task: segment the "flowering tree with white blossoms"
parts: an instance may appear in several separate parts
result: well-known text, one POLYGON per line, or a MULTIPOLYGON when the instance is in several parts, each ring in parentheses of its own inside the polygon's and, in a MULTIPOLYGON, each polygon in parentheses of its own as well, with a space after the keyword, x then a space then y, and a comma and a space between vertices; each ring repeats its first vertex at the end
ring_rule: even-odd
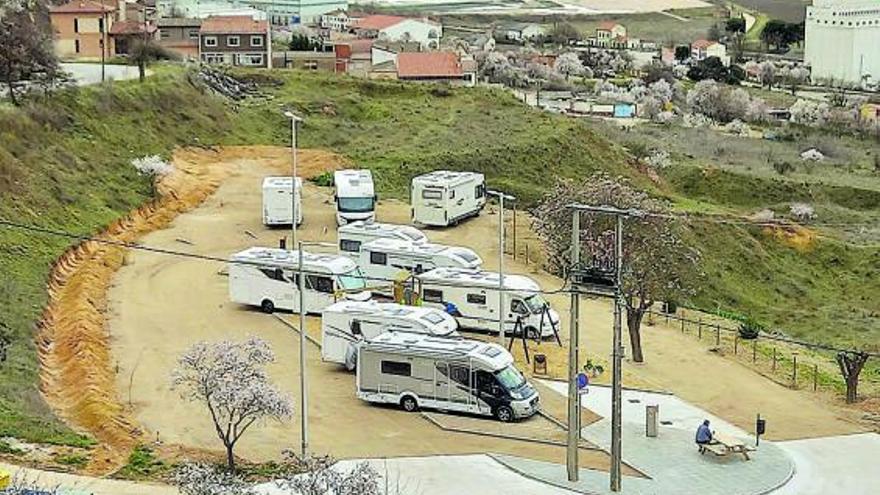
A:
POLYGON ((185 463, 178 468, 173 477, 173 481, 181 493, 185 495, 255 495, 252 487, 233 472, 226 471, 214 465, 202 463, 185 463))
POLYGON ((130 160, 131 164, 138 172, 141 175, 149 177, 153 196, 156 192, 156 181, 161 177, 171 173, 173 170, 173 166, 158 155, 150 155, 130 160))
POLYGON ((822 102, 815 102, 802 99, 798 99, 789 109, 791 121, 798 124, 817 127, 825 124, 830 116, 829 104, 822 102))
POLYGON ((814 209, 811 205, 804 203, 793 203, 790 207, 790 215, 796 220, 800 222, 805 222, 811 220, 815 218, 815 213, 814 209))
POLYGON ((177 367, 172 374, 173 388, 179 390, 183 398, 203 403, 208 408, 217 434, 225 446, 227 455, 227 466, 230 472, 235 471, 234 447, 243 434, 256 423, 266 419, 282 420, 291 416, 292 406, 289 398, 269 382, 265 366, 276 359, 267 341, 256 338, 251 338, 243 342, 222 341, 212 344, 201 342, 194 344, 179 358, 177 367))
POLYGON ((559 73, 565 76, 567 81, 572 76, 579 76, 583 75, 585 68, 578 55, 573 52, 567 52, 558 56, 554 64, 554 69, 559 73))

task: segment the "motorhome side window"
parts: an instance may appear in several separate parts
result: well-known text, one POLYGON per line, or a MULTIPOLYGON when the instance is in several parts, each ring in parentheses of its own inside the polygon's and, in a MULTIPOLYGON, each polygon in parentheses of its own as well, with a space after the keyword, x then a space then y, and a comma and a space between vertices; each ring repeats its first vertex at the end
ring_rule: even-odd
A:
POLYGON ((306 275, 307 287, 323 293, 328 293, 332 294, 334 292, 333 287, 333 283, 332 278, 313 275, 306 275))
POLYGON ((464 366, 458 365, 449 365, 449 378, 453 381, 460 384, 470 386, 470 372, 469 368, 464 366))
POLYGON ((347 252, 360 252, 361 241, 342 239, 340 241, 340 250, 347 252))
POLYGON ((521 300, 515 299, 511 301, 511 311, 515 313, 522 314, 527 314, 528 311, 524 303, 521 300))
POLYGON ((381 361, 381 372, 385 374, 403 376, 411 376, 411 364, 402 362, 390 361, 381 361))
POLYGON ((426 302, 432 302, 439 303, 443 302, 443 292, 439 290, 431 289, 424 289, 423 294, 423 300, 426 302))
POLYGON ((467 294, 467 302, 472 304, 485 305, 487 300, 485 295, 479 294, 467 294))
POLYGON ((478 389, 482 391, 490 393, 494 393, 496 386, 496 381, 493 375, 485 371, 480 370, 476 372, 476 384, 478 389))
POLYGON ((283 274, 283 270, 280 268, 260 268, 260 271, 267 277, 274 280, 281 281, 285 281, 283 274))
POLYGON ((362 334, 361 327, 361 322, 358 320, 352 320, 350 327, 353 336, 354 335, 360 335, 362 334))
POLYGON ((371 264, 378 265, 387 265, 387 253, 374 252, 370 251, 370 260, 371 264))
POLYGON ((480 184, 475 187, 475 198, 480 198, 484 197, 485 193, 485 186, 484 184, 480 184))
POLYGON ((437 200, 442 199, 442 191, 434 189, 424 189, 422 192, 422 199, 432 199, 437 200))

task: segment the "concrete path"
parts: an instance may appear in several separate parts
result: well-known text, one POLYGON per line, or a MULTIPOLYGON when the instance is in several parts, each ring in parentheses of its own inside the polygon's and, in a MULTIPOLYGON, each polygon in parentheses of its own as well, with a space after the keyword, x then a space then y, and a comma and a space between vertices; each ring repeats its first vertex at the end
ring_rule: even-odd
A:
MULTIPOLYGON (((387 495, 406 495, 410 494, 427 495, 460 495, 464 494, 485 495, 572 495, 569 491, 556 488, 522 476, 505 467, 488 455, 460 455, 458 456, 441 456, 380 459, 371 459, 367 461, 384 477, 390 482, 391 489, 387 495)), ((257 488, 257 493, 263 495, 290 495, 290 492, 279 488, 273 483, 267 483, 257 488)), ((337 464, 341 470, 350 470, 358 461, 342 461, 337 464)))
POLYGON ((866 495, 880 493, 880 471, 877 464, 880 459, 880 435, 873 433, 859 434, 782 442, 777 444, 795 460, 796 472, 793 480, 773 495, 822 495, 836 493, 850 495, 866 495))
POLYGON ((20 480, 28 486, 34 486, 47 489, 63 488, 79 495, 179 495, 178 489, 169 486, 149 483, 138 483, 127 481, 96 478, 31 469, 0 463, 0 468, 12 474, 13 479, 20 480))

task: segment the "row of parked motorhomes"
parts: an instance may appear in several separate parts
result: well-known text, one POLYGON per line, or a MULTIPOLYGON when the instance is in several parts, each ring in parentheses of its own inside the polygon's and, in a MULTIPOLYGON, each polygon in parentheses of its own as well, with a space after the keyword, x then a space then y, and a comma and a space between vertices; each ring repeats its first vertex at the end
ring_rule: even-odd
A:
MULTIPOLYGON (((533 415, 539 408, 538 393, 515 367, 512 355, 500 345, 462 338, 460 331, 498 332, 499 319, 503 319, 506 333, 521 329, 530 339, 553 336, 560 317, 541 296, 538 284, 523 275, 504 275, 482 270, 482 259, 470 248, 430 243, 423 232, 412 226, 376 223, 374 211, 366 220, 347 217, 349 203, 339 200, 349 193, 336 177, 338 253, 334 254, 302 253, 303 308, 297 281, 300 268, 299 252, 273 248, 253 247, 234 254, 229 265, 229 292, 232 302, 261 307, 266 313, 280 309, 322 315, 322 359, 356 371, 357 396, 365 401, 397 404, 407 411, 429 408, 494 416, 504 422, 533 415), (498 314, 500 296, 504 298, 505 315, 498 314)), ((465 176, 460 172, 437 172, 413 179, 413 217, 446 226, 479 212, 486 200, 482 175, 468 188, 442 186, 444 176, 465 176), (460 207, 476 198, 482 199, 475 213, 460 207), (428 192, 436 190, 444 191, 440 197, 428 192)), ((265 203, 268 180, 264 184, 264 221, 274 213, 265 203)), ((287 178, 286 202, 290 203, 291 179, 287 178)), ((293 219, 288 209, 285 223, 293 219)), ((283 212, 276 217, 284 224, 283 212)))
MULTIPOLYGON (((483 174, 471 172, 435 171, 413 178, 411 185, 411 216, 414 223, 429 226, 451 226, 478 214, 486 203, 486 188, 483 174)), ((358 221, 371 222, 375 220, 376 195, 372 175, 369 170, 339 170, 334 173, 334 195, 337 225, 358 221)), ((263 183, 263 223, 268 226, 291 224, 293 211, 297 214, 297 225, 303 221, 301 203, 302 180, 298 176, 295 181, 290 177, 266 177, 263 183)))

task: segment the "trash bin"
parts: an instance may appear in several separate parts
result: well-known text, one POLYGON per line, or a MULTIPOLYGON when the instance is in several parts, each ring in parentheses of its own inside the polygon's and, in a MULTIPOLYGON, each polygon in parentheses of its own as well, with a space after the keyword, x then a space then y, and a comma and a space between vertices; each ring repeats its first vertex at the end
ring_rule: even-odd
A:
POLYGON ((659 405, 646 405, 646 437, 658 437, 659 415, 659 405))
POLYGON ((11 483, 11 475, 7 472, 0 468, 0 490, 5 489, 9 487, 11 483))

